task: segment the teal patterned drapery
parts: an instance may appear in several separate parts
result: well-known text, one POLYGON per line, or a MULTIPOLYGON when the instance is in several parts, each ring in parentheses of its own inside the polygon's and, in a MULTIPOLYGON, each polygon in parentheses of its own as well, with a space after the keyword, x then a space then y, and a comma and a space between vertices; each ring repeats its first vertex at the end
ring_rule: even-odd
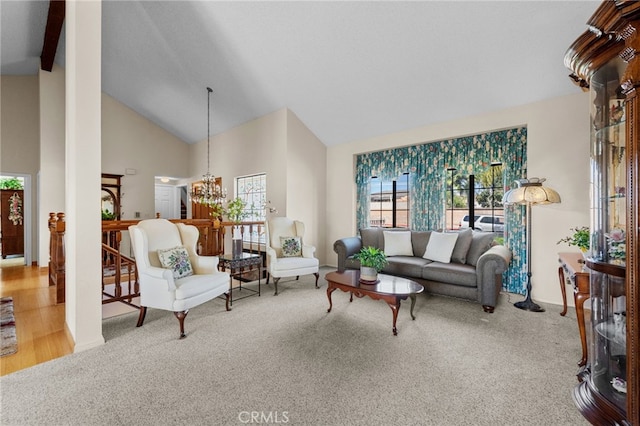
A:
MULTIPOLYGON (((388 182, 406 172, 410 173, 410 194, 411 228, 417 230, 445 229, 445 212, 446 174, 447 168, 452 167, 465 174, 478 174, 487 170, 492 162, 502 162, 504 173, 503 185, 506 191, 512 188, 515 180, 526 177, 527 127, 520 127, 399 148, 358 155, 356 159, 357 209, 358 229, 367 227, 369 222, 370 178, 376 176, 388 182)), ((526 282, 526 234, 524 226, 525 210, 523 206, 505 206, 505 244, 512 250, 513 258, 509 268, 503 276, 503 288, 510 292, 524 294, 526 282)))

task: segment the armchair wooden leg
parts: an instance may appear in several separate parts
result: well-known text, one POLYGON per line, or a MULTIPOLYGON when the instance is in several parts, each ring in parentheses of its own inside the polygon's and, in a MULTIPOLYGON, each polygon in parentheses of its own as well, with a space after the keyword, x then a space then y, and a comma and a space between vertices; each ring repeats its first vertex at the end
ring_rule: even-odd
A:
POLYGON ((174 314, 179 321, 180 325, 180 339, 182 339, 186 337, 186 335, 184 331, 184 320, 188 314, 188 310, 184 310, 186 311, 174 312, 174 314))
POLYGON ((314 273, 315 277, 315 288, 319 288, 318 285, 319 273, 315 272, 317 273, 314 273))
POLYGON ((230 311, 231 309, 229 305, 230 298, 230 294, 229 293, 225 293, 226 303, 225 301, 226 307, 226 311, 230 311))
POLYGON ((147 310, 147 307, 143 306, 141 306, 140 309, 139 318, 136 327, 140 327, 142 326, 145 319, 146 314, 147 310))
POLYGON ((278 286, 277 288, 278 281, 281 279, 278 277, 274 277, 274 283, 275 291, 274 296, 277 295, 278 295, 278 286))
POLYGON ((266 285, 269 285, 270 275, 270 274, 268 271, 267 274, 266 285))

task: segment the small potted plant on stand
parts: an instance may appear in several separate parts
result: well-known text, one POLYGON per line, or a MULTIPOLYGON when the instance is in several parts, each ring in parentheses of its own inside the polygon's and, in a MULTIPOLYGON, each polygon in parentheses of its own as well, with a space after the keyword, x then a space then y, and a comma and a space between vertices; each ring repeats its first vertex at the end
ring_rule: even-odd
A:
POLYGON ((245 209, 247 202, 238 197, 228 202, 227 208, 224 210, 230 222, 234 223, 232 235, 232 254, 234 257, 239 256, 242 252, 242 238, 240 228, 240 223, 250 215, 245 209))
POLYGON ((363 247, 359 252, 354 255, 354 258, 360 261, 361 268, 360 271, 360 281, 364 283, 377 283, 377 275, 384 267, 388 263, 384 251, 374 247, 368 247, 363 247))
POLYGON ((570 246, 575 246, 580 249, 584 257, 586 258, 588 251, 590 247, 590 231, 588 227, 582 226, 584 227, 580 227, 570 228, 572 234, 559 240, 556 244, 566 243, 570 246))

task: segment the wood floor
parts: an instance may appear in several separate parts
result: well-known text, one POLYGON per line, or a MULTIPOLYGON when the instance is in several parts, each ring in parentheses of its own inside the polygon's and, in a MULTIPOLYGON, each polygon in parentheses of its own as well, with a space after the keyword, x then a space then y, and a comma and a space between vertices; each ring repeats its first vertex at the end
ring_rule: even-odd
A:
POLYGON ((41 268, 33 266, 13 266, 0 268, 0 297, 13 296, 16 331, 18 343, 18 351, 14 354, 0 357, 0 376, 33 366, 53 359, 67 355, 73 352, 73 346, 70 338, 65 330, 65 304, 55 304, 56 296, 54 287, 48 287, 47 268, 41 268))

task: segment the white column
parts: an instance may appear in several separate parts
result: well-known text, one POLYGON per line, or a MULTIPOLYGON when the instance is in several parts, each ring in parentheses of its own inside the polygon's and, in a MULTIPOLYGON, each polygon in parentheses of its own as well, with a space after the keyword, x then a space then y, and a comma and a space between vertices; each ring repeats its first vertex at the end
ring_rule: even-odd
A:
POLYGON ((75 342, 75 353, 103 344, 101 310, 101 218, 100 214, 101 174, 101 0, 66 0, 66 7, 66 201, 65 205, 66 221, 66 322, 75 342))
POLYGON ((49 245, 50 235, 48 228, 49 212, 65 212, 65 206, 65 72, 55 63, 51 72, 39 70, 39 102, 40 124, 40 174, 38 200, 38 222, 36 228, 38 232, 38 266, 47 267, 49 259, 49 245))

